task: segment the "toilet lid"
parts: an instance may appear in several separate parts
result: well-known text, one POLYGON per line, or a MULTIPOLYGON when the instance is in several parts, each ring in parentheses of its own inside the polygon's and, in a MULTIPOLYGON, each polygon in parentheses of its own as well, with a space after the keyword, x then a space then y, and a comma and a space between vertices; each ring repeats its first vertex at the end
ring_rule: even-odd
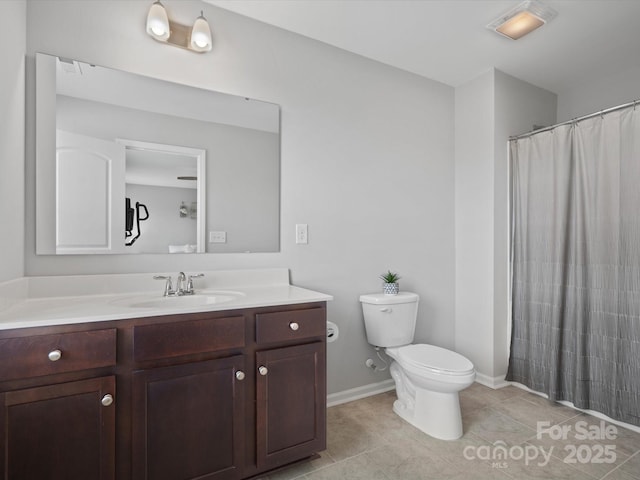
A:
POLYGON ((416 344, 398 348, 398 354, 400 360, 407 363, 420 368, 426 368, 433 371, 450 375, 465 375, 473 372, 474 368, 473 364, 465 357, 455 352, 436 346, 424 344, 416 344))

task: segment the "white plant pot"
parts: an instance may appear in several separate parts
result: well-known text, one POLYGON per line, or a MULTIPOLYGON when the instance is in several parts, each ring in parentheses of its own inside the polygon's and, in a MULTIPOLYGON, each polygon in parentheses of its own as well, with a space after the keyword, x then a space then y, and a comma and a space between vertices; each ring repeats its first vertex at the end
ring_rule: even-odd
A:
POLYGON ((384 283, 383 286, 383 293, 386 295, 397 295, 399 292, 399 284, 397 283, 384 283))

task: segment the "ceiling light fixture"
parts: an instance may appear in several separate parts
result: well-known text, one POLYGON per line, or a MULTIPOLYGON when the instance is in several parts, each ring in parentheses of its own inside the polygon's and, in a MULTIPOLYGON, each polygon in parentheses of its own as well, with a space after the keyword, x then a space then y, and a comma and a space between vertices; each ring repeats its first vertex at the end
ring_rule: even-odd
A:
POLYGON ((486 26, 488 28, 505 37, 516 40, 524 36, 545 24, 554 18, 558 14, 555 10, 535 0, 527 0, 518 5, 486 26))
POLYGON ((151 37, 158 41, 189 50, 200 53, 209 52, 212 47, 212 38, 209 25, 201 10, 200 16, 195 21, 193 27, 186 26, 169 20, 166 10, 159 0, 152 3, 147 16, 146 31, 151 37))

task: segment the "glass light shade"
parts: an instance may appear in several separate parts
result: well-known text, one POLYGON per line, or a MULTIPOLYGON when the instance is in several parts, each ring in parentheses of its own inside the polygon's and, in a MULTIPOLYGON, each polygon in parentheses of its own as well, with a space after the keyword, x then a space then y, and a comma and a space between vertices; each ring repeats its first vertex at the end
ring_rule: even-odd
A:
POLYGON ((170 30, 168 17, 164 6, 157 0, 150 8, 147 18, 146 30, 149 35, 159 40, 167 40, 170 35, 170 30))
POLYGON ((202 14, 196 19, 196 20, 193 26, 191 36, 191 48, 196 51, 201 52, 211 51, 212 43, 211 33, 208 22, 202 14))
POLYGON ((557 11, 545 5, 537 0, 525 0, 486 26, 500 35, 516 40, 524 36, 551 21, 557 16, 557 11))
POLYGON ((496 31, 512 39, 516 40, 545 24, 545 21, 527 11, 523 11, 510 19, 496 29, 496 31))

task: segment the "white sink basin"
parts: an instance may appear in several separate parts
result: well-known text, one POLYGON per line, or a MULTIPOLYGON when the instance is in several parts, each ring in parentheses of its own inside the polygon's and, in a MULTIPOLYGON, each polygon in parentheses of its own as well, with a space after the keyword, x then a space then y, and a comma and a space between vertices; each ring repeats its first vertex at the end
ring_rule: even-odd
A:
POLYGON ((203 292, 192 295, 176 296, 170 296, 166 297, 151 295, 131 297, 117 300, 111 303, 132 308, 146 308, 169 309, 198 307, 228 302, 238 298, 240 296, 244 296, 244 293, 232 291, 217 291, 215 292, 203 292))

